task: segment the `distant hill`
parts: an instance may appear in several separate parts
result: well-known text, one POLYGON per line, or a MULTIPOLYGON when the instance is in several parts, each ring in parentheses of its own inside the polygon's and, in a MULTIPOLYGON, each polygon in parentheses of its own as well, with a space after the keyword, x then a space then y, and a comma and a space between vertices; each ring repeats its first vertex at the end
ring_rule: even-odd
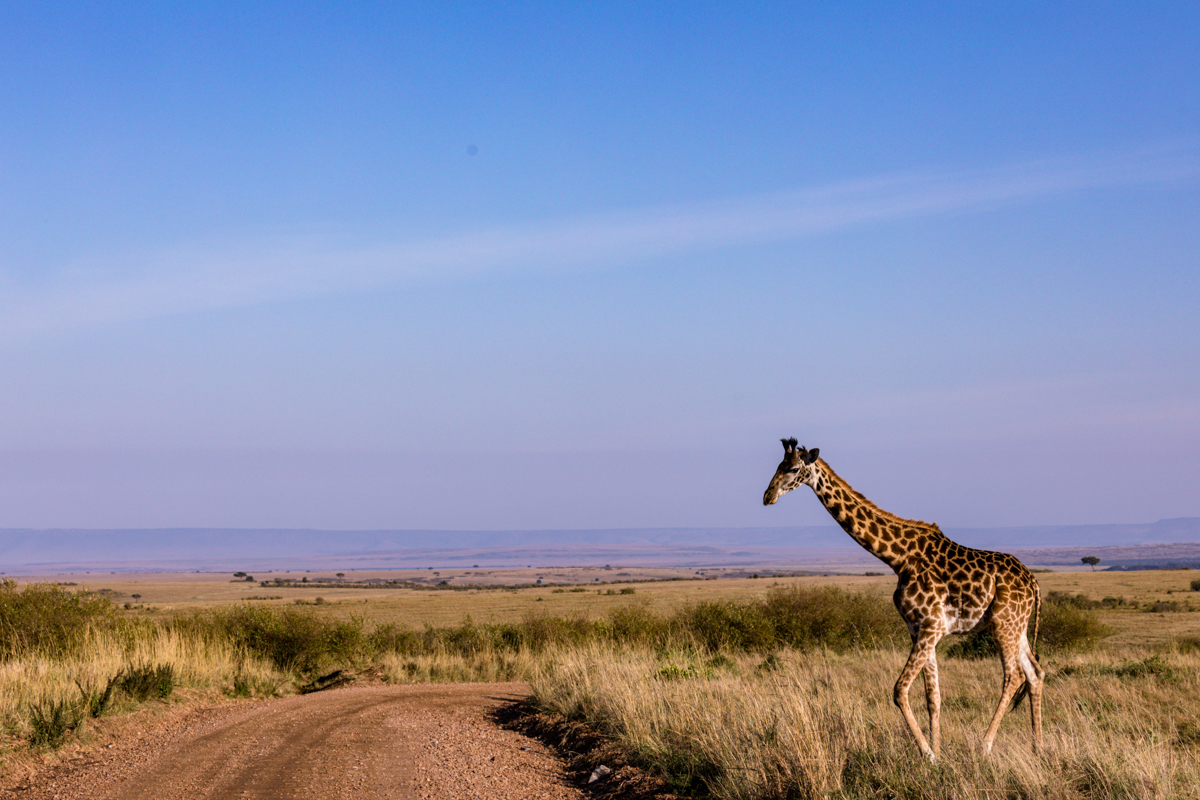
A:
MULTIPOLYGON (((684 564, 763 563, 778 559, 794 560, 840 552, 840 558, 869 563, 872 559, 835 525, 767 528, 683 528, 507 531, 383 530, 377 531, 329 531, 305 529, 0 529, 0 572, 15 573, 94 570, 223 569, 230 565, 257 570, 306 566, 361 568, 403 568, 469 563, 497 566, 514 564, 677 563, 684 564)), ((1062 548, 1069 551, 1157 544, 1200 543, 1200 518, 1181 518, 1141 524, 1125 524, 946 529, 947 535, 965 545, 987 549, 1014 550, 1062 548)), ((1102 556, 1105 566, 1116 563, 1102 556)))

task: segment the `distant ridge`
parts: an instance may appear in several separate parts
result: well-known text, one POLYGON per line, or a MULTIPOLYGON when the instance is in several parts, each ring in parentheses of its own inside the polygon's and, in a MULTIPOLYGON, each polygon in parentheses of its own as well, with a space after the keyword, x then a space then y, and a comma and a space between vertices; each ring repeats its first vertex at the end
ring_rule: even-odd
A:
MULTIPOLYGON (((218 569, 230 564, 253 569, 289 568, 289 564, 390 568, 456 564, 465 561, 497 566, 518 563, 679 563, 683 564, 764 563, 782 558, 790 561, 838 551, 854 562, 872 559, 834 525, 763 528, 679 528, 500 531, 391 530, 336 531, 305 529, 0 529, 0 572, 13 573, 93 570, 218 569)), ((1055 548, 1088 550, 1144 545, 1200 543, 1200 518, 1191 517, 1140 524, 1123 524, 946 529, 948 536, 967 546, 1008 551, 1055 548)))

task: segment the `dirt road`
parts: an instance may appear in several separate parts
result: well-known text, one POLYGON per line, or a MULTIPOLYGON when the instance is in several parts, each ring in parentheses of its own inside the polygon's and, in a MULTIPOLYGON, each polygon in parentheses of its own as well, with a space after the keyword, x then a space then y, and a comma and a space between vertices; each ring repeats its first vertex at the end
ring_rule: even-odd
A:
POLYGON ((525 684, 394 685, 338 689, 309 695, 204 708, 141 724, 131 721, 121 736, 86 755, 43 774, 27 785, 0 792, 0 796, 36 800, 196 800, 315 799, 396 800, 477 798, 545 798, 549 800, 578 800, 586 795, 571 785, 560 763, 540 742, 497 726, 489 712, 528 693, 525 684))

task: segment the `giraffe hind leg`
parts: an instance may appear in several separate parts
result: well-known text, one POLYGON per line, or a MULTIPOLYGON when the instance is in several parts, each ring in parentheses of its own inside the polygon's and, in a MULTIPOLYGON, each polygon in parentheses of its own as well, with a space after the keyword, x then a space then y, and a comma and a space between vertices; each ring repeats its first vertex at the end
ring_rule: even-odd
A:
MULTIPOLYGON (((1013 699, 1025 679, 1023 672, 1020 641, 1016 636, 1002 633, 999 629, 994 631, 997 642, 1000 646, 1003 672, 1003 682, 1001 696, 995 713, 984 737, 983 752, 989 755, 1001 722, 1013 699)), ((1040 713, 1040 681, 1038 687, 1037 709, 1040 713)))
POLYGON ((1020 665, 1025 677, 1025 683, 1022 689, 1022 693, 1028 693, 1030 700, 1031 719, 1033 740, 1033 749, 1035 753, 1042 749, 1042 692, 1045 673, 1038 662, 1036 656, 1032 653, 1027 640, 1023 636, 1021 642, 1020 665))

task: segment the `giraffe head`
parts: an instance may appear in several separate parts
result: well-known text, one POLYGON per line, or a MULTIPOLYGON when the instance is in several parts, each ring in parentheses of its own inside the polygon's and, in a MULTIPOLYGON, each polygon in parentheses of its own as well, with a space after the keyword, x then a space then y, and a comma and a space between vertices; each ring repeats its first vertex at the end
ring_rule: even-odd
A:
POLYGON ((811 450, 798 446, 795 438, 781 440, 786 454, 778 467, 763 497, 764 506, 774 504, 781 496, 801 485, 810 485, 816 474, 813 464, 817 461, 819 449, 815 448, 811 450))

